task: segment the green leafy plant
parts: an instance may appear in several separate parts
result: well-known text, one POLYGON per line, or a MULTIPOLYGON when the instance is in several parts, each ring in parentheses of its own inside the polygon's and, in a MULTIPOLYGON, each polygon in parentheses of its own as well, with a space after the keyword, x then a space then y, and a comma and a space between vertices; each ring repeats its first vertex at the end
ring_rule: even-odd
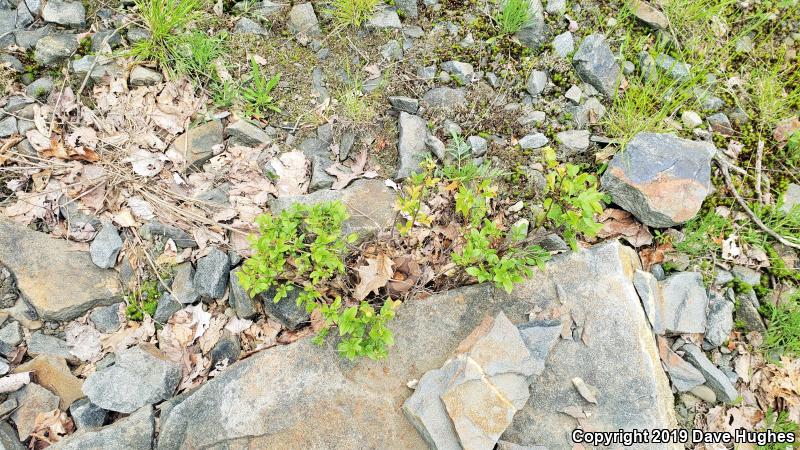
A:
POLYGON ((146 314, 152 317, 155 313, 160 295, 158 288, 158 282, 154 280, 147 280, 142 283, 140 287, 125 297, 125 301, 127 305, 125 311, 126 316, 129 320, 140 321, 144 319, 144 315, 146 314))
POLYGON ((494 17, 499 26, 501 35, 514 34, 529 23, 532 19, 530 9, 530 0, 501 0, 499 13, 494 17))
POLYGON ((314 341, 320 344, 333 326, 337 326, 341 338, 338 348, 341 355, 351 359, 361 355, 376 359, 385 357, 394 340, 386 325, 393 317, 396 303, 388 298, 377 312, 366 300, 357 305, 344 306, 340 296, 331 294, 334 290, 331 285, 336 277, 345 273, 344 259, 348 242, 356 241, 356 234, 343 237, 343 223, 348 217, 345 207, 340 201, 309 205, 296 204, 275 216, 268 214, 261 215, 256 219, 260 234, 250 239, 254 254, 245 261, 238 276, 242 287, 252 296, 267 292, 271 293, 273 302, 285 301, 290 292, 300 289, 296 297, 297 305, 304 307, 309 314, 318 310, 325 322, 314 341))
POLYGON ((548 222, 561 230, 564 238, 574 250, 577 250, 577 237, 582 234, 587 237, 594 237, 603 226, 596 222, 594 217, 603 211, 605 203, 610 201, 607 195, 599 191, 597 176, 593 174, 582 171, 581 166, 572 164, 559 164, 554 150, 547 146, 544 150, 546 164, 549 170, 546 178, 547 182, 543 204, 543 211, 537 218, 537 226, 548 222))
POLYGON ((202 0, 135 0, 136 6, 144 24, 150 33, 150 37, 134 44, 130 50, 130 54, 140 60, 150 60, 157 61, 163 65, 170 61, 172 42, 175 36, 181 33, 191 21, 197 18, 202 5, 202 0))
POLYGON ((280 74, 277 74, 268 79, 262 73, 260 68, 254 59, 250 59, 250 66, 251 70, 250 77, 250 85, 242 89, 241 96, 245 104, 245 112, 250 116, 258 118, 262 118, 267 112, 273 112, 280 113, 281 109, 276 105, 271 93, 280 81, 280 74))
POLYGON ((800 356, 800 293, 797 293, 782 301, 776 306, 768 306, 767 316, 769 321, 762 348, 768 354, 792 356, 800 356))
MULTIPOLYGON (((779 411, 777 414, 773 409, 769 408, 766 413, 764 419, 765 428, 761 431, 771 430, 775 432, 790 433, 794 433, 797 441, 798 434, 800 434, 800 425, 790 419, 788 413, 785 411, 779 411)), ((783 443, 771 443, 773 444, 761 445, 757 447, 760 450, 785 450, 794 446, 783 443)))
POLYGON ((336 24, 342 27, 352 27, 356 28, 361 26, 365 21, 369 19, 380 2, 380 0, 332 0, 330 11, 336 24))

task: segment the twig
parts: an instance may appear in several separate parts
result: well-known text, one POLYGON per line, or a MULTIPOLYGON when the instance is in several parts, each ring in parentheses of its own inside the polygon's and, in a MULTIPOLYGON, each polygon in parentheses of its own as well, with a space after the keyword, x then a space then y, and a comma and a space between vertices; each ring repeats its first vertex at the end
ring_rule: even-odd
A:
POLYGON ((757 145, 757 149, 755 167, 756 172, 755 187, 757 198, 760 204, 764 206, 764 199, 762 193, 762 164, 764 144, 764 140, 759 140, 757 145))
MULTIPOLYGON (((85 88, 89 79, 101 56, 102 55, 96 55, 93 61, 76 94, 76 98, 80 96, 82 92, 85 88)), ((131 23, 127 21, 117 28, 111 33, 105 37, 101 43, 100 48, 102 50, 111 38, 117 34, 121 29, 128 26, 131 23)))
POLYGON ((739 205, 741 206, 744 211, 760 229, 775 239, 780 243, 791 248, 800 249, 800 244, 794 243, 788 240, 764 224, 750 208, 737 190, 733 184, 728 167, 726 162, 715 155, 714 159, 721 170, 726 186, 731 192, 739 205))

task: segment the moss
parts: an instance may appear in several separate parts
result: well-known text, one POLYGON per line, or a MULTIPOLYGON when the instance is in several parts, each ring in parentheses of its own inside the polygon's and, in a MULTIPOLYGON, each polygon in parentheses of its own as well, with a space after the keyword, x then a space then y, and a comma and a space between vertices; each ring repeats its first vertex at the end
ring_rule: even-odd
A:
POLYGON ((146 280, 139 288, 125 297, 127 305, 125 312, 128 320, 139 321, 143 320, 145 314, 152 316, 154 315, 158 305, 158 301, 161 295, 158 288, 158 282, 154 280, 146 280))

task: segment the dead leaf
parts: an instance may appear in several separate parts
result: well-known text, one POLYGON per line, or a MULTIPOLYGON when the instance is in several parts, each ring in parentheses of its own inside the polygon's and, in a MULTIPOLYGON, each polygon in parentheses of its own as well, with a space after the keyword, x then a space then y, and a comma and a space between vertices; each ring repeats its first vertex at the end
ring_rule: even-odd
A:
POLYGON ((138 175, 145 177, 152 177, 159 174, 163 167, 162 161, 158 159, 156 155, 146 150, 137 147, 125 161, 131 163, 134 172, 138 175))
POLYGON ((366 258, 367 265, 358 268, 359 276, 360 280, 354 291, 354 297, 358 300, 363 300, 371 292, 377 293, 380 288, 385 286, 387 282, 391 279, 394 273, 392 269, 393 261, 387 256, 382 254, 375 258, 366 258))
POLYGON ((275 185, 277 190, 276 194, 278 197, 287 196, 292 196, 305 194, 308 187, 307 170, 308 161, 303 153, 299 151, 291 151, 283 154, 271 160, 270 165, 278 179, 275 185))
POLYGON ((34 428, 30 435, 32 439, 29 447, 36 448, 43 448, 48 445, 58 442, 67 435, 73 432, 75 428, 72 419, 68 417, 67 413, 56 409, 48 412, 38 413, 34 420, 34 428))
POLYGON ((66 342, 70 349, 70 353, 83 361, 98 361, 102 356, 101 333, 92 326, 87 324, 82 324, 78 322, 72 322, 66 326, 65 332, 66 342))
POLYGON ((337 180, 332 185, 331 189, 336 190, 342 189, 348 185, 354 180, 360 178, 374 178, 378 176, 377 172, 364 170, 367 162, 367 151, 364 149, 349 168, 338 163, 334 164, 326 169, 324 170, 329 174, 337 177, 337 180))
POLYGON ((100 160, 100 156, 92 149, 84 146, 75 147, 65 146, 63 141, 58 140, 55 138, 51 138, 49 148, 44 149, 39 152, 42 157, 47 158, 52 157, 65 160, 78 160, 82 161, 95 162, 100 160))
POLYGON ((620 209, 608 208, 601 215, 598 221, 603 224, 603 228, 596 234, 598 238, 603 239, 621 237, 630 243, 634 247, 639 247, 652 244, 653 240, 653 236, 645 225, 636 220, 634 216, 628 212, 620 209))

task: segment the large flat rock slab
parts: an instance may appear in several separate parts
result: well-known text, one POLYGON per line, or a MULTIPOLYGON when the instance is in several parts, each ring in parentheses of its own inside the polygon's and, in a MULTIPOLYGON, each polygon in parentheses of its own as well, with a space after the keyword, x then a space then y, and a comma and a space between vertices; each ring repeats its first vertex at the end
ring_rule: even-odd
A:
POLYGON ((543 374, 533 382, 530 398, 501 439, 520 444, 546 444, 549 449, 572 448, 568 435, 578 424, 574 418, 558 411, 577 404, 593 414, 585 423, 597 430, 674 427, 673 398, 660 364, 656 344, 632 283, 633 272, 639 265, 634 252, 614 242, 558 258, 509 296, 488 285, 477 285, 402 304, 392 325, 396 343, 386 360, 348 362, 337 355, 333 341, 318 347, 306 339, 287 346, 275 347, 235 364, 178 403, 162 411, 158 449, 239 448, 303 448, 422 449, 429 448, 401 411, 402 404, 412 393, 406 383, 442 366, 459 344, 486 317, 502 312, 515 324, 527 322, 529 313, 536 308, 546 311, 556 305, 572 317, 583 317, 584 340, 559 340, 550 353, 543 374), (576 376, 598 389, 596 407, 584 402, 571 383, 576 376))
POLYGON ((14 274, 20 293, 36 310, 43 320, 64 321, 78 317, 91 308, 102 305, 110 305, 121 301, 122 289, 115 271, 98 268, 92 261, 89 253, 77 251, 66 241, 53 238, 4 219, 0 217, 0 263, 6 266, 14 274))

